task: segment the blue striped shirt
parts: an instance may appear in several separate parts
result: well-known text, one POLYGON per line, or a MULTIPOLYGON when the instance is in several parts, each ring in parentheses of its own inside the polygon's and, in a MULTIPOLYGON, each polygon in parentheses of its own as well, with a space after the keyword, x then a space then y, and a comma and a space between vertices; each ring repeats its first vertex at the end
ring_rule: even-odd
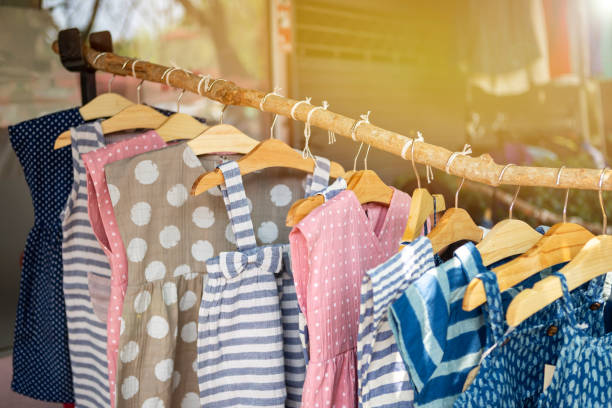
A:
MULTIPOLYGON (((444 407, 452 405, 461 392, 468 374, 479 362, 481 354, 486 346, 486 324, 482 306, 468 313, 462 309, 463 297, 468 284, 477 274, 497 267, 516 258, 510 257, 485 267, 479 252, 473 243, 467 243, 455 251, 453 258, 441 265, 426 272, 412 284, 388 310, 390 324, 398 345, 400 353, 408 370, 415 389, 414 403, 420 407, 444 407)), ((502 293, 502 305, 505 310, 511 301, 522 289, 530 287, 541 278, 551 273, 556 268, 549 268, 525 280, 521 284, 502 293)), ((549 227, 540 226, 535 229, 543 235, 549 227)))
POLYGON ((470 242, 455 251, 453 258, 436 268, 428 271, 413 283, 389 309, 389 321, 398 343, 399 348, 416 391, 415 403, 420 406, 450 406, 460 393, 469 371, 478 364, 486 336, 484 317, 480 307, 468 313, 462 309, 462 302, 465 291, 470 280, 478 274, 487 270, 476 247, 470 242))
POLYGON ((389 324, 387 311, 390 305, 400 296, 407 286, 426 271, 435 267, 433 250, 429 239, 421 236, 381 265, 366 272, 362 280, 359 329, 357 349, 358 369, 359 407, 413 407, 413 388, 389 324))

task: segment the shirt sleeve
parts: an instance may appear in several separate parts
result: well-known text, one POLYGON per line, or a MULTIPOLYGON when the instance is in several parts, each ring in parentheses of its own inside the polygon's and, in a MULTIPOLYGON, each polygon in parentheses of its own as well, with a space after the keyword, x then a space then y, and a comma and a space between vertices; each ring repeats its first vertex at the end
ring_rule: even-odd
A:
POLYGON ((431 377, 441 362, 443 357, 449 320, 449 309, 442 287, 438 282, 437 275, 441 271, 437 269, 431 269, 412 284, 389 309, 389 322, 396 339, 400 353, 417 391, 421 390, 431 377))

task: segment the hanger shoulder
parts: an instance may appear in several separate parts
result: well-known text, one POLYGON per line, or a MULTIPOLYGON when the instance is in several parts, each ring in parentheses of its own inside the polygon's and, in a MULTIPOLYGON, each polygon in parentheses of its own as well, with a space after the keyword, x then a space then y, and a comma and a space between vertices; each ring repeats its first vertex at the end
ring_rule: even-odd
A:
POLYGON ((435 209, 436 213, 446 210, 444 196, 440 194, 435 194, 431 195, 425 188, 418 188, 413 191, 411 199, 411 203, 409 215, 406 228, 401 241, 408 242, 413 240, 420 235, 422 227, 426 221, 428 217, 434 213, 434 197, 436 201, 435 209))
POLYGON ((110 117, 102 122, 102 130, 104 134, 108 134, 131 129, 156 129, 167 120, 167 117, 153 108, 152 107, 140 104, 135 104, 128 107, 117 114, 110 117))
POLYGON ((286 226, 293 227, 314 210, 325 202, 325 200, 323 196, 319 194, 313 196, 298 200, 291 207, 287 215, 286 220, 286 226))
MULTIPOLYGON (((504 292, 537 273, 549 267, 570 261, 579 253, 581 249, 594 235, 580 225, 572 223, 557 223, 547 231, 545 235, 541 236, 536 244, 519 257, 494 269, 497 276, 500 291, 504 292)), ((479 279, 474 279, 467 287, 463 303, 464 309, 470 311, 486 302, 486 297, 483 284, 479 279)))
POLYGON ((55 141, 54 144, 54 150, 57 150, 63 147, 67 146, 71 144, 71 135, 70 130, 65 130, 67 131, 62 132, 55 141))
MULTIPOLYGON (((241 174, 243 175, 267 168, 274 167, 280 167, 291 168, 311 173, 314 171, 315 163, 311 158, 303 159, 302 155, 281 141, 276 139, 269 139, 260 143, 246 155, 238 161, 241 174)), ((221 184, 224 180, 223 176, 217 168, 215 171, 204 173, 197 178, 192 187, 192 195, 197 195, 211 188, 221 184)), ((342 176, 345 172, 341 165, 335 162, 331 162, 330 167, 330 176, 336 178, 342 176)))
POLYGON ((427 219, 433 212, 433 197, 425 188, 418 188, 413 191, 407 225, 403 236, 402 241, 412 241, 420 234, 421 228, 427 219))
POLYGON ((370 170, 362 170, 353 174, 347 184, 347 188, 353 191, 361 204, 372 202, 377 202, 383 204, 389 205, 393 196, 394 190, 390 186, 386 185, 374 171, 370 170))
POLYGON ((164 121, 156 130, 159 136, 163 138, 166 142, 175 140, 186 139, 192 139, 198 136, 208 129, 209 127, 187 114, 180 112, 173 114, 164 121))
POLYGON ((480 253, 485 267, 507 257, 524 253, 536 244, 543 236, 523 221, 515 219, 507 219, 499 222, 491 229, 484 239, 480 242, 476 246, 480 253))
POLYGON ((197 156, 210 153, 228 152, 246 154, 255 148, 259 143, 259 141, 248 136, 238 129, 231 125, 225 124, 221 124, 210 127, 201 134, 187 143, 197 156))
MULTIPOLYGON (((105 93, 95 97, 94 99, 80 108, 79 112, 84 120, 87 121, 102 118, 111 117, 134 105, 134 103, 119 94, 113 93, 105 93)), ((70 130, 66 130, 57 137, 54 143, 54 150, 56 150, 71 144, 71 137, 70 130)))
POLYGON ((111 117, 134 103, 117 93, 108 92, 99 95, 78 110, 85 121, 88 121, 101 118, 111 117))
MULTIPOLYGON (((595 278, 612 270, 609 257, 612 250, 612 236, 608 235, 596 236, 588 241, 572 261, 559 271, 566 277, 568 288, 571 291, 595 278)), ((521 291, 513 300, 509 306, 506 315, 507 321, 510 326, 516 326, 529 317, 563 296, 560 279, 554 276, 550 276, 535 284, 532 288, 521 291)))
POLYGON ((454 207, 447 210, 438 223, 427 236, 431 242, 434 253, 438 253, 443 249, 453 243, 463 240, 467 240, 475 242, 479 242, 482 238, 483 232, 474 222, 469 214, 463 209, 454 207))

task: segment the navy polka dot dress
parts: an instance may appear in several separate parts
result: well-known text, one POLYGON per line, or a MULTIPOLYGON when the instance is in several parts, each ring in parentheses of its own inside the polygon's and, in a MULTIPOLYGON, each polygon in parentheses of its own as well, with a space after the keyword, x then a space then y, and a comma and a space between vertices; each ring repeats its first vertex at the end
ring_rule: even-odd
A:
POLYGON ((64 297, 62 286, 63 273, 62 260, 62 230, 59 216, 66 203, 73 182, 71 148, 67 147, 57 150, 52 148, 59 133, 84 122, 77 107, 23 122, 9 127, 10 141, 23 168, 33 201, 35 221, 26 241, 21 278, 14 340, 12 389, 16 392, 37 399, 53 402, 69 403, 74 401, 72 377, 69 352, 64 297))

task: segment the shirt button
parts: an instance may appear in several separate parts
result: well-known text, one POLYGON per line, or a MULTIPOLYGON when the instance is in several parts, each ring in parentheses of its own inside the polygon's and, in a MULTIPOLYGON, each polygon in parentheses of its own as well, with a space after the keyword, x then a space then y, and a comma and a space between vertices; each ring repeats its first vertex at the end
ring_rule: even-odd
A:
POLYGON ((596 302, 592 304, 591 304, 589 308, 593 311, 597 310, 601 308, 601 303, 597 302, 596 302))
POLYGON ((558 327, 554 325, 553 325, 548 328, 547 333, 548 336, 554 336, 558 331, 558 327))

